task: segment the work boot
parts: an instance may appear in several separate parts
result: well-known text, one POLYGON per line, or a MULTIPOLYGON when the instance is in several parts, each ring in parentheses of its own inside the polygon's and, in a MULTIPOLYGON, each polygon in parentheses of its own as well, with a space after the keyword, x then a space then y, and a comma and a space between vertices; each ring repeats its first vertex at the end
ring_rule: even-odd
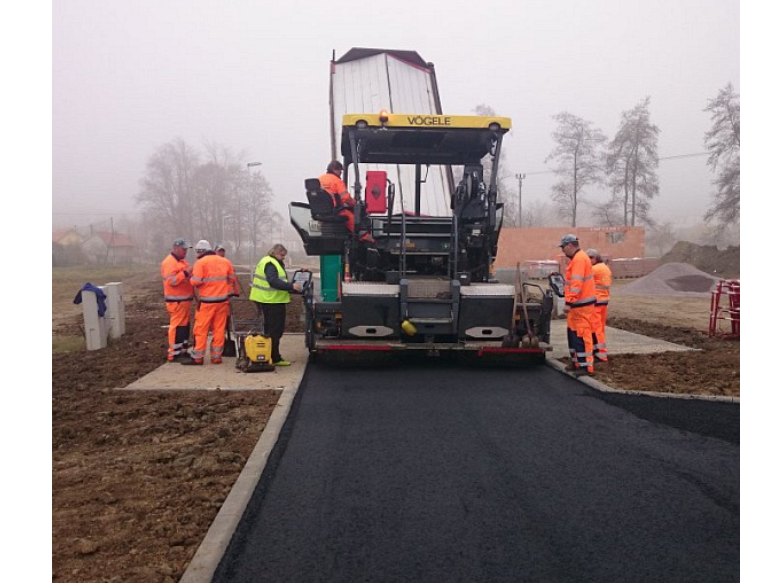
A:
POLYGON ((291 362, 284 359, 282 359, 274 363, 275 366, 289 366, 292 364, 291 362))
POLYGON ((170 362, 184 364, 189 362, 186 362, 192 360, 192 358, 188 353, 184 353, 176 356, 176 357, 168 361, 170 362))
POLYGON ((573 372, 581 369, 576 365, 577 364, 571 363, 567 365, 566 365, 564 370, 568 372, 573 372))
POLYGON ((190 359, 181 362, 181 364, 186 365, 203 365, 204 363, 203 359, 195 359, 191 357, 188 358, 190 359))
POLYGON ((584 376, 593 377, 594 372, 587 369, 583 369, 581 368, 573 372, 573 376, 576 378, 582 377, 584 376))
POLYGON ((211 363, 214 364, 220 364, 223 362, 222 358, 211 358, 211 363))

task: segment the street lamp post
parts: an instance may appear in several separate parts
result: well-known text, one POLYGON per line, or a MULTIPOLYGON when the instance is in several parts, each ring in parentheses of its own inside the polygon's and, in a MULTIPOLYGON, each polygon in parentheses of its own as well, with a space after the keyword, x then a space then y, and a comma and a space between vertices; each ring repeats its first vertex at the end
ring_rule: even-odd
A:
POLYGON ((518 173, 514 175, 519 180, 519 227, 522 228, 522 181, 526 178, 526 174, 522 173, 518 173))

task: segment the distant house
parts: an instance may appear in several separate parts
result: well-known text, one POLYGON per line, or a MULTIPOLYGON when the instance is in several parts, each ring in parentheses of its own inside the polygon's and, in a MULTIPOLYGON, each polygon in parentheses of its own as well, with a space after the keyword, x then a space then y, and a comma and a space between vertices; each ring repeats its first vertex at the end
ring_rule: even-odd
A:
POLYGON ((71 265, 79 265, 85 263, 85 258, 83 254, 81 245, 85 238, 74 228, 66 229, 54 229, 52 235, 52 264, 54 267, 71 265))
POLYGON ((75 245, 79 245, 83 243, 85 237, 78 232, 75 228, 71 228, 67 229, 54 229, 52 235, 52 242, 56 244, 64 246, 75 245))
POLYGON ((82 245, 83 252, 89 263, 102 264, 125 264, 133 262, 135 253, 135 247, 129 235, 121 233, 109 231, 96 231, 86 238, 82 245))

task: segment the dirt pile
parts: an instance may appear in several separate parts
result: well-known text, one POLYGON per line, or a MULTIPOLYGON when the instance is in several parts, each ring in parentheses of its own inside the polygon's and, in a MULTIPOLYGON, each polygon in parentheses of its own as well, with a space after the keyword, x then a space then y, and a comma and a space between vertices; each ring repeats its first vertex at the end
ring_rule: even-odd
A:
POLYGON ((667 263, 660 266, 649 274, 621 288, 617 288, 614 293, 618 294, 633 295, 695 296, 707 296, 720 279, 702 271, 691 265, 684 263, 667 263))
POLYGON ((725 279, 738 279, 740 275, 740 246, 732 246, 720 251, 716 246, 699 245, 681 240, 669 252, 659 259, 659 265, 674 263, 687 263, 708 274, 725 279))

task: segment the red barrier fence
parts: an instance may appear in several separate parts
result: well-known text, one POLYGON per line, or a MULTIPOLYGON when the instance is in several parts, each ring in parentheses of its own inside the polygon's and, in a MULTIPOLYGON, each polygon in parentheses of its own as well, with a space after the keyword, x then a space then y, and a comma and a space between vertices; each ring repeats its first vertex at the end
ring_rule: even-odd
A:
POLYGON ((709 336, 730 339, 739 339, 740 333, 740 280, 720 280, 715 288, 711 293, 710 315, 709 322, 709 336))

